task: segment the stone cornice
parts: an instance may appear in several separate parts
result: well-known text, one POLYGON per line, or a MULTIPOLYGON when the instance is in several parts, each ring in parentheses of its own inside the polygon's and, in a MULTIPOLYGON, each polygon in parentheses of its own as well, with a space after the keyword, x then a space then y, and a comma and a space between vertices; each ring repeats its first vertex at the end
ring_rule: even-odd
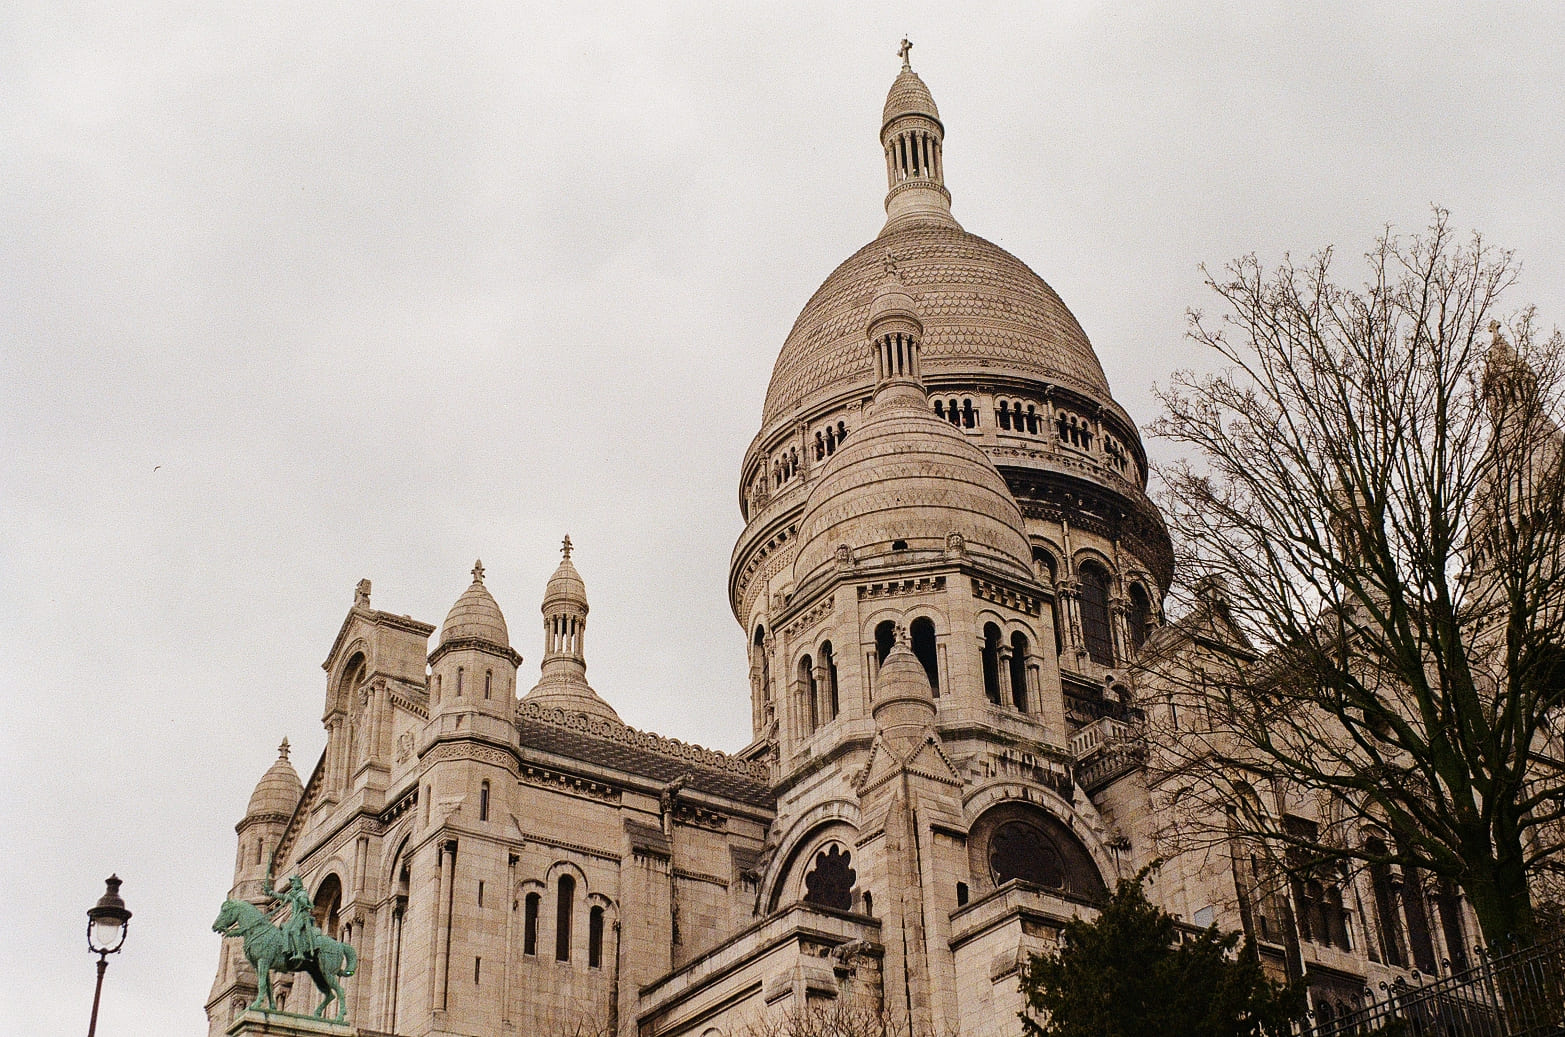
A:
POLYGON ((503 646, 483 638, 473 637, 459 637, 445 640, 428 656, 428 663, 432 666, 441 658, 453 651, 464 650, 474 650, 497 656, 506 660, 518 668, 523 662, 523 656, 508 646, 503 646))

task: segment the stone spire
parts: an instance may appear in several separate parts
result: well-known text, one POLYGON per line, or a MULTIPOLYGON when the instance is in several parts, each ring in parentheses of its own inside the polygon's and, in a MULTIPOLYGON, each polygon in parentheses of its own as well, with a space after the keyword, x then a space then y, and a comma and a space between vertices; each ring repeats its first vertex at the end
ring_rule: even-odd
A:
POLYGON ((589 610, 584 582, 570 559, 573 546, 568 535, 562 540, 560 564, 547 584, 541 609, 544 621, 545 647, 539 683, 523 698, 524 702, 591 714, 619 721, 616 712, 599 698, 587 682, 584 643, 586 619, 589 610))
POLYGON ((930 91, 910 66, 911 43, 905 38, 897 51, 903 62, 901 70, 888 93, 880 136, 887 163, 888 189, 885 204, 888 219, 883 234, 911 223, 931 222, 953 227, 959 226, 950 213, 950 195, 944 184, 943 155, 943 126, 930 91))

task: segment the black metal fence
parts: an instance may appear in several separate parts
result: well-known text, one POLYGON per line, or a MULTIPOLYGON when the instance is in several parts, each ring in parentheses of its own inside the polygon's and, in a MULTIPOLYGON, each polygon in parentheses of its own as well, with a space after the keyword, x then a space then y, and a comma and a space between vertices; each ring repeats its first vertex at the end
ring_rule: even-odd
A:
POLYGON ((1429 982, 1382 984, 1379 990, 1365 988, 1360 1008, 1330 1018, 1317 1017, 1303 1031, 1300 1037, 1332 1037, 1386 1033, 1398 1037, 1565 1037, 1565 936, 1531 946, 1480 954, 1475 967, 1429 982))

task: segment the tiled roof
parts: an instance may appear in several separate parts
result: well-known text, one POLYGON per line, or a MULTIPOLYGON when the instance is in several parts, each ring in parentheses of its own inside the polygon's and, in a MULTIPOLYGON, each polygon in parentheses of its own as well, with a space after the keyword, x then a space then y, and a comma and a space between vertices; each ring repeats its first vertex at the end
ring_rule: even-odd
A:
POLYGON ((546 708, 531 707, 524 703, 517 716, 522 746, 566 758, 575 759, 665 783, 689 774, 687 788, 757 807, 772 808, 776 804, 769 792, 764 765, 634 729, 604 718, 546 708))

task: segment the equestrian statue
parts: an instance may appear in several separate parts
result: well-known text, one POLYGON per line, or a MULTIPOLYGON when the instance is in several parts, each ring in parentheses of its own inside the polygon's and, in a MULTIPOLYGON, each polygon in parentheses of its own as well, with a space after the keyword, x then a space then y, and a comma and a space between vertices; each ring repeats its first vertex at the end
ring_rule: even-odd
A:
POLYGON ((336 1022, 346 1022, 347 1005, 339 977, 353 976, 357 966, 357 954, 350 945, 332 938, 320 930, 313 915, 313 903, 298 874, 293 874, 280 892, 272 886, 272 868, 270 863, 262 887, 266 895, 279 903, 269 913, 244 900, 226 899, 212 927, 224 937, 242 937, 244 954, 258 975, 258 994, 250 1009, 265 1011, 277 1011, 271 983, 271 973, 307 973, 325 997, 314 1013, 314 1018, 324 1018, 327 1006, 335 999, 337 1003, 336 1022), (287 910, 287 916, 280 928, 271 920, 287 910))

